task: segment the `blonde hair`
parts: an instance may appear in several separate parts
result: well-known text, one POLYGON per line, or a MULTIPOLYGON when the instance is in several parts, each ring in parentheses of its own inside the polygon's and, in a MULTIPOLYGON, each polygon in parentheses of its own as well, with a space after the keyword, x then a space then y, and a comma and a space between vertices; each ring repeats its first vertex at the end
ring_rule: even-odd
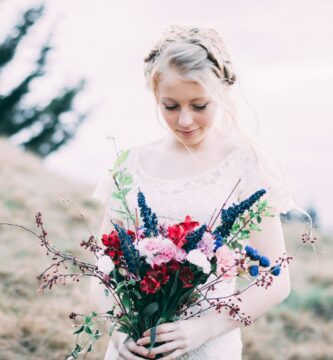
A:
MULTIPOLYGON (((208 92, 224 111, 223 122, 221 118, 213 124, 223 131, 227 131, 238 142, 247 144, 253 152, 264 179, 268 179, 286 200, 302 213, 306 215, 312 228, 312 219, 308 213, 295 204, 281 163, 272 152, 245 133, 239 125, 236 114, 236 110, 230 96, 230 88, 238 79, 235 73, 227 50, 223 40, 215 30, 211 28, 184 26, 172 24, 168 27, 149 53, 144 59, 144 71, 148 89, 157 97, 158 82, 165 73, 174 70, 175 75, 183 79, 198 82, 208 92), (261 162, 263 157, 270 155, 269 165, 274 168, 272 176, 265 172, 261 162)), ((193 156, 191 149, 179 139, 178 139, 193 156)))

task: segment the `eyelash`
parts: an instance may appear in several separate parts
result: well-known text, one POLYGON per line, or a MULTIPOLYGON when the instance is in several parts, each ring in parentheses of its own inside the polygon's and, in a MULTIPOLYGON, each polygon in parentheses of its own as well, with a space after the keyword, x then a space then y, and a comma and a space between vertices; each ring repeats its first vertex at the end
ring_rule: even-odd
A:
MULTIPOLYGON (((196 112, 197 111, 202 111, 206 108, 208 104, 204 104, 206 105, 193 105, 193 106, 196 112)), ((164 108, 167 110, 172 111, 177 109, 178 105, 169 105, 169 106, 165 104, 164 103, 164 108)))

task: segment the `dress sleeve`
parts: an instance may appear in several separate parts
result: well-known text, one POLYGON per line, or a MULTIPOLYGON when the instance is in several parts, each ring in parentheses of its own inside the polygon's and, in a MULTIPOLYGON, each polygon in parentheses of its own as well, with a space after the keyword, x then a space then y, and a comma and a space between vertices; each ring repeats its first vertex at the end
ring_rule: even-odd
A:
POLYGON ((294 208, 294 202, 288 189, 285 185, 283 181, 281 172, 273 167, 271 162, 272 160, 262 156, 260 156, 259 164, 255 155, 251 150, 247 149, 242 158, 240 172, 239 170, 241 180, 239 185, 238 196, 238 200, 242 201, 251 196, 252 194, 261 189, 265 189, 267 193, 263 196, 268 202, 268 206, 272 207, 271 211, 278 214, 282 213, 284 214, 294 208))

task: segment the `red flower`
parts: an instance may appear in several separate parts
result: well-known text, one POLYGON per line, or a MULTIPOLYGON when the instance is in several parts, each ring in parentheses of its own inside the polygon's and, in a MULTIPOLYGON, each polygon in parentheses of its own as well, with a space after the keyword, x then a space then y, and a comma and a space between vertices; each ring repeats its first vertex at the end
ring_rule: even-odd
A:
POLYGON ((168 229, 168 235, 169 239, 173 241, 176 246, 180 248, 188 241, 185 239, 186 233, 181 225, 175 224, 177 225, 169 226, 168 229))
POLYGON ((180 269, 180 263, 173 259, 174 260, 172 260, 167 263, 169 272, 171 273, 175 273, 176 271, 180 269))
POLYGON ((110 234, 103 234, 102 237, 102 242, 105 246, 119 249, 120 245, 120 242, 117 231, 113 230, 110 234))
POLYGON ((184 246, 183 245, 187 243, 186 237, 187 233, 193 230, 198 224, 200 223, 195 221, 191 221, 191 218, 188 214, 185 218, 185 221, 168 227, 168 237, 174 242, 176 246, 180 248, 184 246))
POLYGON ((156 265, 154 265, 152 270, 147 271, 147 276, 152 277, 162 284, 163 285, 167 283, 170 277, 167 273, 167 268, 165 264, 164 264, 160 266, 156 265))
POLYGON ((188 214, 185 218, 185 222, 180 223, 179 225, 183 227, 186 233, 190 232, 191 231, 197 226, 199 225, 199 222, 195 221, 191 221, 191 218, 188 214))
POLYGON ((149 276, 145 276, 141 282, 140 283, 140 289, 147 294, 153 294, 157 292, 160 288, 161 284, 153 277, 149 276))
POLYGON ((131 236, 133 242, 135 240, 136 236, 135 232, 131 230, 127 230, 127 234, 131 236))
POLYGON ((119 265, 121 259, 119 259, 123 256, 123 252, 121 250, 117 249, 110 248, 108 249, 107 249, 105 253, 110 256, 113 261, 115 265, 119 265))
POLYGON ((183 282, 183 288, 188 288, 193 286, 192 282, 194 278, 194 275, 190 268, 191 267, 186 266, 180 269, 179 279, 183 282))

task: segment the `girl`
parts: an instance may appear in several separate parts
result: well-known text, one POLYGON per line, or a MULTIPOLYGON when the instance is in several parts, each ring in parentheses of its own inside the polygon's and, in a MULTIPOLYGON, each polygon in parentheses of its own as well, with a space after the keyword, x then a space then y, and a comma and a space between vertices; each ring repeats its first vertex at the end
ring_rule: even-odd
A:
MULTIPOLYGON (((213 211, 220 208, 240 177, 241 181, 225 207, 242 200, 261 188, 268 190, 265 196, 271 207, 270 212, 278 216, 264 218, 261 223, 262 232, 253 233, 248 243, 275 261, 286 251, 279 214, 284 213, 295 206, 289 194, 285 182, 281 180, 281 173, 274 170, 273 162, 264 158, 261 146, 246 136, 238 126, 229 96, 230 89, 237 79, 223 41, 214 29, 171 25, 145 59, 145 76, 156 101, 157 110, 161 112, 166 125, 167 135, 149 144, 131 148, 125 166, 135 179, 127 198, 132 211, 137 207, 137 192, 138 186, 144 192, 149 205, 159 217, 169 223, 183 221, 187 214, 200 223, 208 223, 213 211)), ((121 359, 132 360, 144 358, 152 358, 157 354, 165 354, 162 359, 241 360, 242 348, 240 324, 225 312, 217 313, 214 309, 198 317, 157 326, 157 342, 164 342, 148 353, 146 347, 149 342, 149 331, 145 332, 140 340, 123 343, 125 335, 115 332, 110 341, 105 359, 121 359)), ((290 292, 289 267, 285 267, 268 290, 254 286, 244 293, 241 305, 245 314, 255 319, 286 298, 290 292)), ((93 195, 107 206, 101 232, 108 233, 113 229, 110 219, 121 225, 122 221, 117 210, 121 209, 110 195, 115 187, 111 175, 107 174, 98 184, 93 195)), ((95 284, 92 294, 104 311, 111 309, 110 299, 102 296, 103 291, 95 284)), ((235 293, 235 280, 228 283, 223 282, 215 291, 222 296, 235 293)))

